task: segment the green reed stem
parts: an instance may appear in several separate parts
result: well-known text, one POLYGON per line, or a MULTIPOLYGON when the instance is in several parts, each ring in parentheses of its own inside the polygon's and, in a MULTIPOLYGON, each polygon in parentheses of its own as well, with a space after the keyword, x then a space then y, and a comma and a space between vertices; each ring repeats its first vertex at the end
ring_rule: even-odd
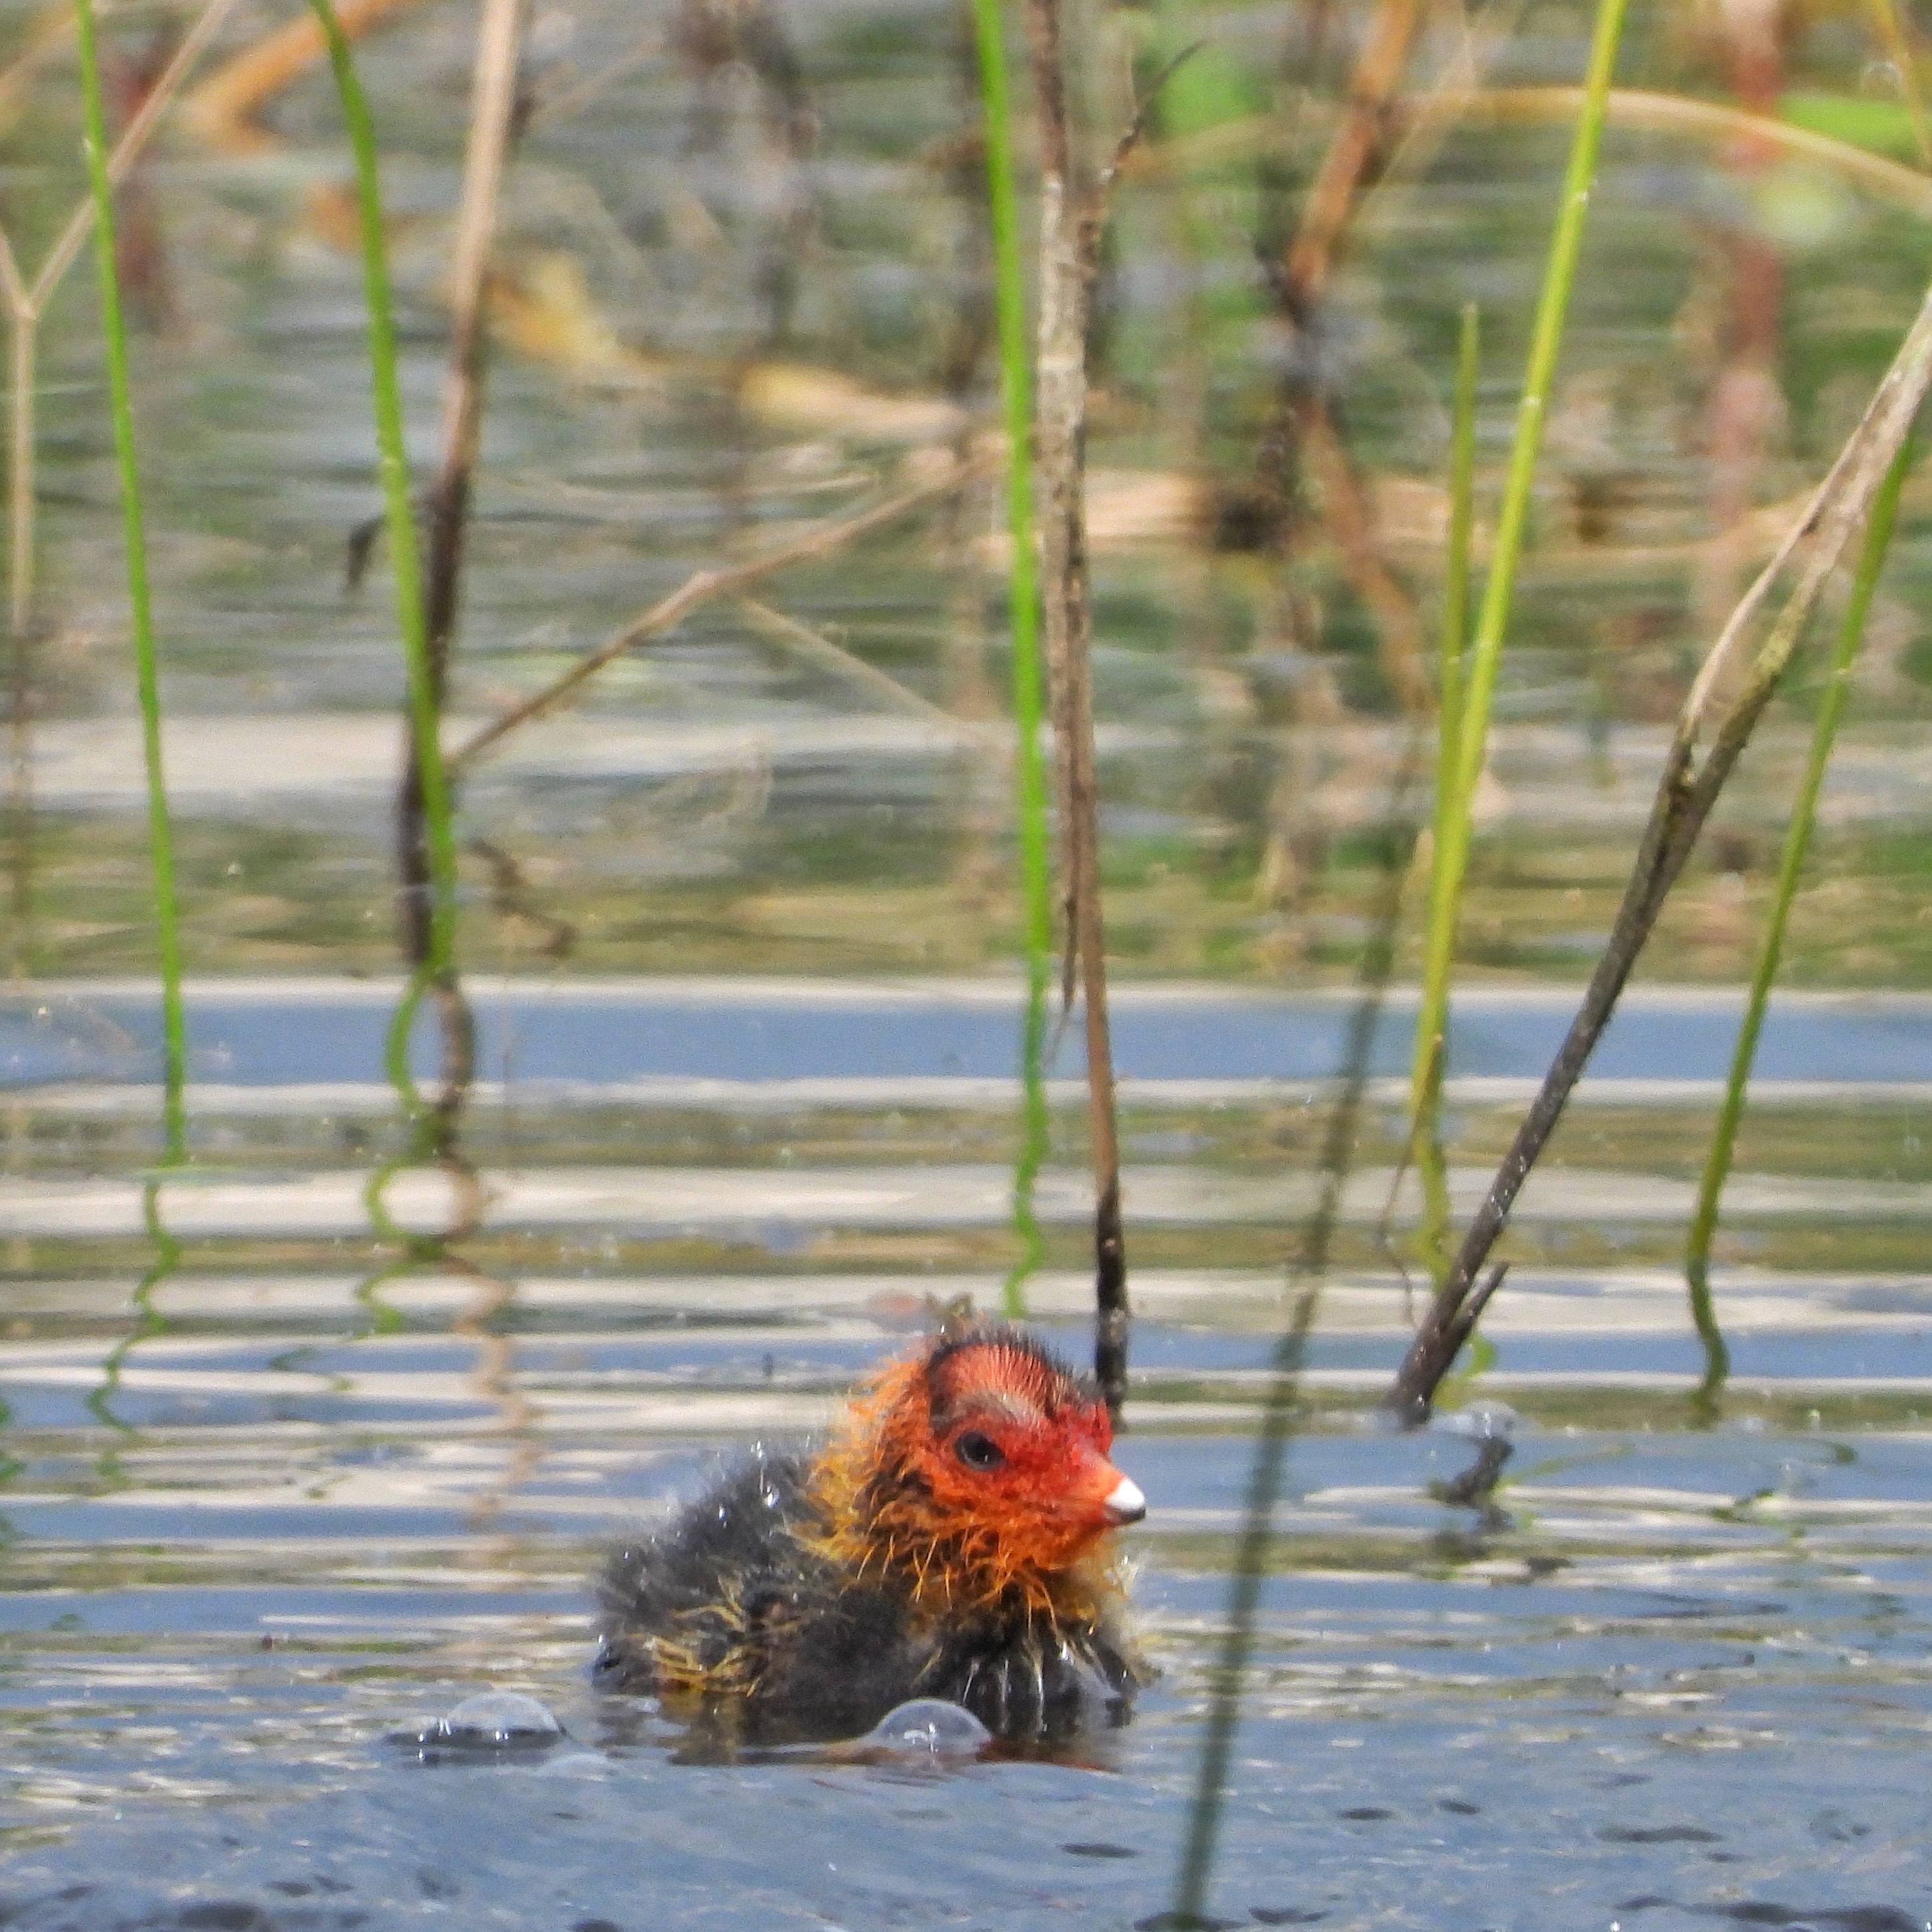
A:
POLYGON ((76 0, 76 40, 83 92, 85 158, 95 212, 94 231, 115 446, 124 520, 124 547, 142 732, 161 984, 164 1045, 164 1122, 167 1161, 175 1164, 186 1159, 184 1088, 186 1052, 178 903, 161 738, 161 718, 140 483, 135 447, 126 330, 118 281, 112 190, 107 172, 108 151, 92 0, 76 0))
MULTIPOLYGON (((1510 613, 1516 572, 1522 548, 1550 393, 1574 284, 1627 0, 1600 0, 1585 86, 1585 100, 1572 147, 1538 304, 1490 568, 1459 699, 1459 734, 1450 811, 1437 823, 1428 921, 1432 958, 1441 948, 1443 999, 1469 854, 1472 799, 1483 766, 1495 685, 1510 613)), ((1425 1049, 1434 1058, 1434 1037, 1418 1024, 1418 1066, 1425 1049)))
POLYGON ((1412 1066, 1409 1120, 1424 1195, 1423 1246, 1432 1274, 1440 1281, 1449 1216, 1446 1171, 1438 1124, 1455 938, 1456 901, 1441 890, 1444 859, 1457 815, 1467 820, 1472 802, 1458 788, 1462 774, 1460 752, 1467 653, 1480 339, 1478 310, 1468 304, 1461 314, 1450 464, 1450 515, 1438 674, 1438 739, 1434 796, 1430 914, 1412 1066))
POLYGON ((1438 1288, 1446 1274, 1451 1207, 1439 1120, 1456 924, 1456 902, 1437 891, 1454 818, 1469 814, 1470 800, 1459 792, 1460 736, 1467 656, 1480 335, 1477 309, 1468 304, 1462 314, 1454 406, 1450 470, 1450 514, 1438 676, 1438 737, 1432 821, 1430 914, 1415 1035, 1410 1112, 1412 1142, 1424 1198, 1420 1244, 1424 1262, 1438 1288))
POLYGON ((386 1056, 386 1070, 413 1114, 422 1108, 410 1072, 407 1055, 410 1027, 427 984, 454 968, 457 870, 452 796, 440 743, 439 706, 428 646, 417 534, 412 504, 398 379, 393 296, 386 256, 376 146, 374 127, 347 42, 330 0, 310 0, 327 44, 355 162, 369 339, 371 390, 396 608, 406 662, 409 706, 428 838, 432 898, 428 952, 391 1023, 386 1056))
POLYGON ((1809 846, 1822 782, 1848 694, 1851 674, 1892 532, 1897 507, 1914 452, 1910 442, 1901 447, 1875 497, 1849 602, 1843 615, 1814 730, 1808 760, 1788 827, 1767 927, 1762 940, 1687 1243, 1685 1272, 1692 1317, 1705 1350, 1706 1367, 1697 1396, 1706 1405, 1714 1400, 1730 1372, 1728 1349, 1716 1316, 1709 1286, 1708 1264, 1724 1191, 1731 1166, 1770 992, 1777 974, 1792 904, 1809 846))
POLYGON ((1009 583, 1019 854, 1023 900, 1027 1000, 1022 1036, 1023 1122, 1020 1148, 1016 1160, 1012 1219, 1022 1251, 1003 1291, 1005 1312, 1011 1317, 1024 1314, 1023 1285, 1044 1258, 1045 1245, 1034 1206, 1037 1176, 1049 1150, 1049 1121, 1044 1077, 1047 1010, 1052 963, 1052 914, 1047 778, 1041 743, 1043 713, 1031 476, 1030 364, 1003 25, 1000 0, 974 0, 984 111, 1003 410, 1007 442, 1007 508, 1012 554, 1009 583))

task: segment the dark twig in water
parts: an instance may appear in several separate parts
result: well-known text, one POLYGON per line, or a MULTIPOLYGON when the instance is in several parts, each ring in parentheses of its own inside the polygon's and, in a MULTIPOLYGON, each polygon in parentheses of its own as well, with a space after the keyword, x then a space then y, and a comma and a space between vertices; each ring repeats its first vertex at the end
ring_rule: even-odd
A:
POLYGON ((1210 1924, 1204 1910, 1254 1630, 1273 1536, 1273 1514, 1281 1492, 1299 1404, 1300 1378, 1355 1148, 1375 1041, 1394 954, 1403 883, 1417 832, 1407 810, 1420 760, 1420 740, 1412 736, 1395 780, 1388 818, 1382 898, 1360 963, 1358 998, 1351 1016, 1338 1090, 1328 1117, 1322 1153, 1322 1188, 1292 1268, 1292 1279, 1299 1290, 1291 1326, 1274 1351, 1236 1556, 1227 1621, 1210 1682, 1210 1706, 1172 1909, 1151 1923, 1164 1932, 1191 1932, 1210 1924))
POLYGON ((1474 1508, 1488 1513, 1494 1509, 1492 1495, 1514 1451, 1514 1444, 1506 1435, 1492 1435, 1481 1438, 1474 1461, 1457 1477, 1431 1485, 1430 1492, 1434 1499, 1450 1507, 1474 1508))
POLYGON ((459 772, 484 751, 519 726, 546 712, 583 682, 629 651, 674 628, 694 610, 717 597, 733 595, 788 567, 824 559, 933 502, 950 497, 988 473, 1000 460, 998 452, 990 452, 953 466, 942 475, 896 494, 849 518, 817 526, 803 535, 735 566, 699 571, 537 693, 508 706, 446 760, 452 774, 459 772))
POLYGON ((1711 811, 1762 716, 1831 575, 1852 536, 1868 525, 1874 502, 1932 381, 1932 291, 1928 295, 1867 412, 1779 549, 1742 599, 1709 652, 1682 709, 1643 836, 1610 939, 1565 1040, 1498 1171, 1385 1400, 1390 1410, 1412 1424, 1426 1419, 1435 1390, 1468 1335, 1496 1277, 1474 1296, 1472 1289, 1506 1225, 1520 1189, 1551 1136, 1711 811), (1788 565, 1798 566, 1797 579, 1762 643, 1752 650, 1753 626, 1788 565))

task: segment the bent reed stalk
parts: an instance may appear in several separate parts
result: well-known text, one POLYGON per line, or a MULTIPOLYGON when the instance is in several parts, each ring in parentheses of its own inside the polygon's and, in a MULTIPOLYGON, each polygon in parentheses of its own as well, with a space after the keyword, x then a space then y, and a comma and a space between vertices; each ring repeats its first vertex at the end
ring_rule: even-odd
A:
POLYGON ((85 160, 91 188, 104 346, 124 532, 124 547, 142 731, 162 1000, 164 1057, 164 1125, 166 1163, 177 1165, 187 1159, 184 1093, 186 1051, 178 900, 161 734, 161 715, 140 479, 135 443, 126 328, 117 268, 112 195, 92 0, 75 0, 76 39, 83 96, 85 160))
POLYGON ((406 668, 410 718, 429 856, 430 904, 424 951, 388 1030, 386 1052, 386 1072, 413 1118, 429 1111, 414 1084, 408 1058, 410 1030, 428 986, 454 970, 457 875, 451 795, 440 737, 440 703, 428 644, 421 567, 404 434, 392 293, 388 268, 375 133, 348 43, 330 0, 310 0, 325 38, 354 158, 369 343, 371 392, 396 610, 406 668))
POLYGON ((1022 1120, 1014 1170, 1012 1223, 1021 1250, 1002 1289, 1004 1312, 1015 1318, 1025 1313, 1024 1284, 1045 1258, 1046 1245, 1034 1206, 1035 1189, 1049 1148, 1049 1120, 1044 1073, 1053 932, 1046 776, 1041 740, 1043 712, 1031 464, 1030 379, 1003 19, 1000 0, 974 0, 974 18, 983 104, 1003 419, 1006 432, 1006 510, 1011 545, 1009 602, 1025 1000, 1022 1037, 1022 1120))
POLYGON ((1767 926, 1761 943, 1687 1242, 1685 1274, 1691 1316, 1706 1353, 1706 1372, 1695 1398, 1707 1410, 1714 1401, 1730 1372, 1729 1352, 1712 1303, 1708 1274, 1712 1249, 1772 987, 1775 980, 1792 904, 1808 850, 1822 785, 1849 693, 1852 673, 1892 537, 1898 505, 1915 452, 1910 444, 1902 445, 1874 501, 1850 596, 1841 620, 1816 720, 1806 764, 1788 827, 1767 926))
POLYGON ((1711 812, 1760 719, 1832 574, 1853 536, 1868 526, 1876 497, 1932 383, 1932 288, 1862 420, 1777 551, 1742 598, 1709 650, 1681 710, 1640 847, 1610 938, 1564 1040, 1467 1231, 1462 1246, 1384 1400, 1384 1407, 1411 1426, 1426 1419, 1436 1389, 1468 1336, 1508 1264, 1492 1268, 1477 1285, 1522 1185, 1554 1130, 1711 812), (1796 580, 1760 645, 1750 644, 1759 615, 1788 567, 1796 565, 1796 580))

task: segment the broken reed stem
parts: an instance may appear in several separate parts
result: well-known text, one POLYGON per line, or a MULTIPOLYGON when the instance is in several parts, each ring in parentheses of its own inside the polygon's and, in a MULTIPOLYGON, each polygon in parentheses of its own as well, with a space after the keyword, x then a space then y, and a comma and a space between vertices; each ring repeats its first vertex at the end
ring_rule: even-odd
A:
POLYGON ((399 388, 393 301, 387 263, 375 135, 346 38, 329 0, 310 0, 327 46, 355 160, 369 341, 371 392, 397 614, 406 669, 410 723, 421 781, 429 858, 430 902, 424 952, 388 1030, 386 1058, 388 1074, 412 1115, 424 1112, 407 1062, 410 1034, 416 1010, 428 986, 454 971, 456 868, 448 784, 440 741, 438 701, 426 637, 421 568, 410 491, 399 388))
POLYGON ((1103 212, 1096 189, 1078 179, 1069 111, 1060 0, 1026 0, 1041 147, 1041 210, 1035 422, 1041 497, 1041 556, 1045 628, 1053 716, 1069 992, 1077 973, 1084 1010, 1090 1156, 1095 1187, 1095 1376, 1110 1412, 1118 1420, 1126 1394, 1130 1318, 1099 858, 1098 796, 1091 658, 1091 608, 1084 500, 1088 392, 1087 345, 1103 212))
POLYGON ((1554 1130, 1709 813, 1760 718, 1832 572, 1854 534, 1867 526, 1879 491, 1932 382, 1932 290, 1929 293, 1866 413, 1782 544, 1742 599, 1708 652, 1682 710, 1648 819, 1612 932, 1565 1040, 1502 1163, 1384 1401, 1407 1424, 1426 1419, 1435 1390, 1468 1336, 1498 1275, 1472 1292, 1527 1177, 1554 1130), (1802 563, 1783 610, 1748 661, 1750 630, 1773 586, 1793 561, 1802 563))
MULTIPOLYGON (((447 878, 440 876, 425 760, 441 764, 440 725, 458 605, 464 543, 480 440, 487 364, 484 297, 506 158, 511 138, 517 85, 522 0, 484 0, 478 22, 469 133, 449 280, 452 320, 440 468, 429 496, 428 553, 423 596, 424 672, 435 728, 426 742, 420 729, 410 733, 398 805, 398 864, 406 955, 413 970, 431 968, 436 909, 446 888, 453 914, 456 863, 447 804, 441 834, 447 845, 447 878)), ((445 958, 436 969, 436 992, 442 1031, 442 1109, 451 1112, 474 1072, 474 1022, 457 985, 453 958, 445 958)))
MULTIPOLYGON (((1510 614, 1516 572, 1524 541, 1547 402, 1568 313, 1624 17, 1625 0, 1600 0, 1583 96, 1539 298, 1512 451, 1481 609, 1470 650, 1460 703, 1460 736, 1449 791, 1454 805, 1437 823, 1432 860, 1430 923, 1432 946, 1452 947, 1468 863, 1474 794, 1484 766, 1492 696, 1510 614)), ((1440 968, 1446 984, 1447 956, 1440 968)))
POLYGON ((1030 469, 1030 371, 1004 32, 1000 0, 974 0, 974 16, 983 103, 1003 418, 1006 431, 1006 504, 1011 548, 1009 596, 1025 998, 1021 1052, 1023 1101, 1021 1138, 1015 1162, 1012 1220, 1021 1251, 1003 1288, 1004 1310, 1010 1318, 1024 1314, 1024 1283, 1044 1258, 1045 1244, 1034 1208, 1034 1189, 1049 1147, 1049 1118, 1043 1076, 1052 940, 1052 886, 1048 852, 1048 793, 1041 742, 1042 719, 1036 549, 1030 469))
POLYGON ((736 595, 766 578, 798 565, 822 560, 932 503, 951 497, 987 474, 1000 459, 998 452, 990 452, 954 465, 943 474, 892 496, 852 516, 814 526, 806 533, 735 566, 701 570, 580 658, 543 689, 507 707, 452 753, 445 762, 452 778, 459 776, 477 757, 517 728, 544 714, 596 674, 631 650, 674 628, 694 610, 716 598, 736 595))
POLYGON ((92 0, 75 0, 76 35, 84 103, 84 154, 92 196, 102 321, 124 530, 124 548, 142 728, 161 988, 164 1059, 164 1120, 166 1160, 172 1165, 187 1158, 184 1088, 186 1052, 178 906, 161 737, 161 717, 140 475, 135 446, 126 332, 116 261, 112 196, 92 0))
POLYGON ((1691 1315, 1706 1352, 1706 1373, 1696 1394, 1705 1406, 1713 1401, 1729 1374, 1729 1352, 1713 1307, 1708 1275, 1712 1248, 1772 986, 1775 980, 1792 904, 1807 855, 1822 782, 1849 692, 1852 671, 1890 542, 1898 500, 1911 464, 1912 449, 1902 444, 1874 500, 1850 600, 1842 617, 1816 718, 1806 766, 1787 830, 1769 917, 1759 952, 1687 1243, 1685 1270, 1691 1315))

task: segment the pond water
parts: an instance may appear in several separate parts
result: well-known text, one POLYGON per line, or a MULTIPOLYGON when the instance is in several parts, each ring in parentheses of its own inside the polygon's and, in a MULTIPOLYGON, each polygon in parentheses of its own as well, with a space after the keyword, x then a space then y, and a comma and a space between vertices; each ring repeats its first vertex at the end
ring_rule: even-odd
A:
MULTIPOLYGON (((1211 42, 1119 196, 1094 481, 1102 783, 1132 1292, 1138 1314, 1120 1461, 1151 1501, 1126 1540, 1148 1648, 1161 1668, 1125 1726, 1061 1751, 920 1762, 824 1752, 716 1762, 646 1706, 599 1696, 586 1579, 614 1539, 670 1511, 754 1444, 820 1429, 868 1365, 910 1345, 936 1308, 1000 1306, 1011 1232, 1018 985, 996 507, 974 497, 759 592, 896 686, 724 602, 611 669, 578 703, 508 740, 462 793, 461 943, 479 1028, 458 1160, 413 1165, 382 1042, 401 991, 393 939, 390 806, 401 688, 381 559, 356 593, 342 586, 346 534, 376 509, 356 267, 338 220, 344 160, 330 95, 312 73, 267 108, 253 143, 177 130, 146 177, 152 328, 136 344, 189 977, 188 1164, 165 1166, 144 806, 121 590, 118 513, 88 287, 82 274, 40 338, 38 622, 8 692, 17 758, 0 999, 0 1924, 32 1932, 320 1932, 419 1924, 645 1932, 659 1926, 1156 1927, 1172 1909, 1262 1409, 1382 898, 1377 831, 1405 758, 1362 561, 1314 514, 1278 554, 1240 539, 1244 492, 1286 365, 1256 239, 1278 241, 1312 178, 1366 15, 1270 4, 1094 9, 1098 112, 1134 46, 1211 42), (534 1699, 561 1733, 500 1751, 435 1728, 484 1694, 534 1699)), ((1411 918, 1371 1041, 1346 1184, 1296 1385, 1208 1910, 1217 1923, 1540 1931, 1932 1928, 1932 739, 1922 484, 1906 512, 1828 792, 1728 1201, 1714 1279, 1734 1372, 1713 1412, 1677 1265, 1814 698, 1815 668, 1779 699, 1548 1160, 1522 1198, 1485 1346, 1446 1389, 1438 1426, 1378 1425, 1417 1307, 1397 1172, 1418 950, 1411 918), (1501 1417, 1516 1452, 1487 1508, 1438 1498, 1471 1462, 1472 1418, 1501 1417)), ((572 6, 540 0, 530 20, 537 109, 514 171, 452 742, 719 555, 852 510, 928 464, 985 410, 959 19, 945 5, 572 6), (735 20, 736 58, 710 59, 701 25, 735 20)), ((1775 506, 1806 487, 1909 320, 1927 261, 1924 200, 1820 163, 1612 129, 1565 350, 1464 929, 1447 1090, 1451 1195, 1466 1213, 1532 1091, 1606 929, 1712 599, 1764 550, 1708 542, 1723 479, 1710 397, 1746 364, 1771 371, 1774 406, 1734 510, 1775 506), (1746 268, 1772 289, 1768 361, 1738 350, 1746 268)), ((1503 461, 1564 134, 1560 124, 1475 125, 1406 156, 1366 202, 1315 341, 1346 443, 1378 507, 1380 567, 1427 633, 1433 622, 1455 317, 1479 299, 1487 330, 1481 428, 1486 491, 1503 461)), ((401 10, 364 65, 386 145, 413 438, 426 465, 444 355, 439 279, 459 152, 471 16, 437 0, 401 10)), ((1072 1358, 1088 1350, 1088 1210, 1077 1027, 1057 1061, 1028 1314, 1072 1358)), ((0 92, 0 213, 31 262, 78 188, 69 67, 0 92)), ((1786 90, 1882 134, 1902 113, 1858 10, 1788 23, 1786 90)), ((1706 27, 1640 9, 1624 57, 1631 86, 1725 96, 1706 27)), ((1580 71, 1577 8, 1513 14, 1476 51, 1520 92, 1580 71)), ((1462 46, 1446 10, 1420 38, 1412 85, 1450 74, 1462 46)), ((0 6, 0 60, 33 44, 38 11, 0 6)))

